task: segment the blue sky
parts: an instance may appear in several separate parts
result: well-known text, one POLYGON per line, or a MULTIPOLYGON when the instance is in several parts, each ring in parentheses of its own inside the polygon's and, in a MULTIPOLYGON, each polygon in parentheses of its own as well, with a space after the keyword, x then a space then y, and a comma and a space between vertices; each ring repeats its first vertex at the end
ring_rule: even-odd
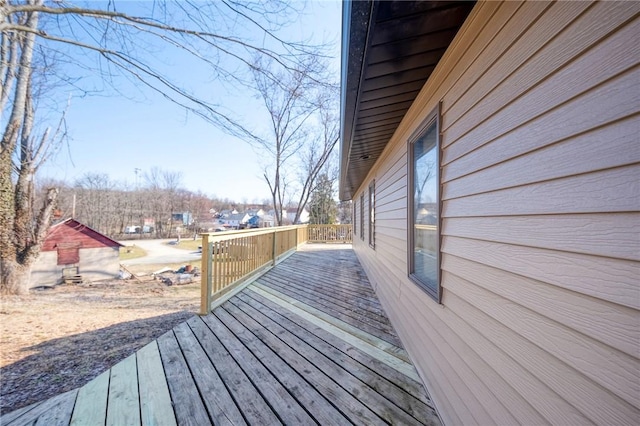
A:
MULTIPOLYGON (((70 183, 87 173, 106 173, 114 180, 135 182, 135 169, 146 171, 153 167, 182 172, 184 188, 238 201, 260 201, 269 198, 268 188, 263 176, 260 155, 245 142, 234 138, 159 96, 123 80, 119 83, 119 89, 134 99, 128 99, 119 95, 81 97, 79 93, 71 91, 71 103, 67 113, 67 126, 71 140, 42 170, 40 177, 54 177, 70 183)), ((170 74, 195 90, 209 91, 220 96, 214 100, 249 122, 257 119, 255 101, 246 93, 230 93, 209 78, 206 71, 192 59, 157 46, 159 50, 155 51, 170 74)), ((334 59, 332 65, 338 82, 341 15, 341 2, 332 0, 309 2, 304 17, 286 30, 295 39, 306 39, 313 37, 316 42, 332 42, 334 59)))

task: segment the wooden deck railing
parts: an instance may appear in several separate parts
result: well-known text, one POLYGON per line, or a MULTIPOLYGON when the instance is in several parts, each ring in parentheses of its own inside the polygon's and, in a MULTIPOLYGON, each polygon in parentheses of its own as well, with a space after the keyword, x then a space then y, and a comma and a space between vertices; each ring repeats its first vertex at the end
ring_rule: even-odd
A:
POLYGON ((334 224, 332 225, 308 225, 308 242, 320 242, 327 243, 331 242, 350 243, 352 242, 352 224, 334 224))
POLYGON ((203 251, 201 267, 201 314, 205 315, 210 312, 212 302, 239 285, 243 282, 250 279, 283 259, 293 252, 298 245, 307 242, 307 225, 279 227, 252 230, 232 231, 221 233, 202 233, 202 245, 203 251))
POLYGON ((320 242, 327 243, 331 242, 352 243, 352 225, 299 225, 293 226, 266 228, 253 230, 229 231, 222 233, 202 233, 202 241, 203 253, 201 267, 201 315, 209 314, 213 302, 246 281, 250 280, 293 253, 298 246, 306 242, 320 242))

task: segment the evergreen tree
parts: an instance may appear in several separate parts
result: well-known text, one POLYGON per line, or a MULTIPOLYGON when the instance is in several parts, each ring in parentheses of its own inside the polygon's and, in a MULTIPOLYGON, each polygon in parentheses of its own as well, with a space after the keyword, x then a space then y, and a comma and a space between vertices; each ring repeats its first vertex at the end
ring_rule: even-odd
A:
POLYGON ((315 189, 312 193, 310 203, 309 201, 310 219, 310 224, 331 224, 335 223, 337 215, 337 204, 334 198, 334 181, 325 173, 318 177, 318 183, 315 189))

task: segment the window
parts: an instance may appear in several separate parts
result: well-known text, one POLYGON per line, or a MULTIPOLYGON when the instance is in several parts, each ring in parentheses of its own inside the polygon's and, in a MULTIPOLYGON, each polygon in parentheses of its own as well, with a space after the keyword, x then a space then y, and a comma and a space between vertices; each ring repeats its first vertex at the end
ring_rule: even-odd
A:
POLYGON ((440 198, 439 176, 440 158, 439 135, 439 111, 437 108, 410 139, 408 144, 409 186, 408 208, 409 274, 410 278, 428 293, 431 297, 440 302, 440 198))
POLYGON ((353 207, 352 224, 353 224, 352 235, 355 235, 357 231, 357 220, 356 222, 357 214, 357 202, 354 201, 353 203, 353 207))
POLYGON ((360 239, 364 241, 364 193, 362 193, 360 199, 360 239))
POLYGON ((79 253, 80 244, 68 243, 61 243, 56 245, 57 253, 57 265, 68 265, 75 264, 79 263, 80 258, 79 253))
POLYGON ((369 244, 370 246, 375 249, 375 179, 369 186, 369 234, 368 232, 369 244))

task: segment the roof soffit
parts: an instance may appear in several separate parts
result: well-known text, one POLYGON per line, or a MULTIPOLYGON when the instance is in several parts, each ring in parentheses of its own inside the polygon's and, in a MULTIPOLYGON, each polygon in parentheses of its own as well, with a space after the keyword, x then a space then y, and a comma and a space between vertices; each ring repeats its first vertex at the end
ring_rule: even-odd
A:
POLYGON ((442 1, 355 1, 343 3, 343 47, 341 117, 341 164, 340 197, 343 201, 351 199, 382 152, 415 99, 476 2, 442 1))

